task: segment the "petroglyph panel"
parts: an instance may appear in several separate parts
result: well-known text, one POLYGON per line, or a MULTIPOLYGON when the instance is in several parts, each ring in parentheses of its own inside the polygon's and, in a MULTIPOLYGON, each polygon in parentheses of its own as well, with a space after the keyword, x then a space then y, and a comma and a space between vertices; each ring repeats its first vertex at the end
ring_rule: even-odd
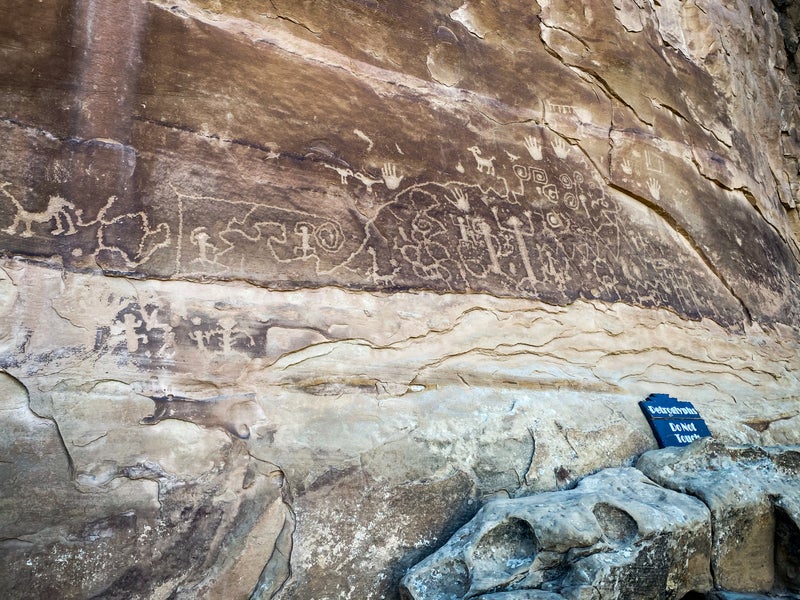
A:
MULTIPOLYGON (((387 162, 366 189, 352 169, 336 171, 337 185, 355 196, 359 191, 372 197, 371 211, 326 214, 325 206, 300 208, 289 193, 282 203, 185 193, 173 185, 164 217, 149 217, 146 209, 127 213, 112 196, 90 220, 71 202, 53 195, 46 210, 35 212, 24 208, 5 181, 2 189, 14 220, 3 232, 13 237, 61 238, 83 232, 88 245, 72 247, 65 259, 92 257, 96 263, 116 270, 147 274, 151 257, 173 265, 170 275, 185 278, 244 278, 274 287, 292 288, 310 284, 331 284, 363 289, 421 289, 462 292, 477 291, 565 304, 580 298, 633 302, 644 306, 670 307, 691 318, 712 317, 729 324, 736 322, 740 308, 726 289, 717 283, 689 246, 658 217, 622 195, 609 192, 567 141, 537 128, 528 128, 516 146, 495 147, 491 155, 475 145, 462 152, 465 174, 448 181, 422 181, 387 162)), ((264 333, 243 329, 234 322, 210 324, 201 317, 189 317, 184 324, 150 323, 148 313, 159 309, 137 306, 121 312, 100 343, 112 343, 116 334, 130 354, 167 355, 179 335, 200 351, 242 352, 252 355, 265 346, 264 333)), ((658 181, 653 175, 646 180, 650 193, 657 197, 658 181)), ((313 167, 322 173, 335 170, 324 162, 313 167)))
MULTIPOLYGON (((689 318, 709 317, 730 326, 750 319, 792 322, 799 318, 797 251, 779 201, 782 186, 744 173, 756 141, 751 135, 735 137, 736 115, 709 84, 709 75, 687 57, 655 44, 655 15, 646 8, 635 26, 612 11, 588 5, 581 12, 561 2, 546 2, 540 10, 512 4, 501 11, 489 6, 359 7, 346 20, 325 1, 314 7, 276 3, 268 13, 254 13, 249 3, 125 4, 137 27, 118 38, 130 51, 115 50, 108 59, 136 66, 120 84, 128 97, 116 106, 91 97, 103 111, 96 124, 79 106, 81 127, 72 132, 51 126, 52 115, 38 124, 28 102, 7 96, 0 122, 5 142, 0 165, 0 244, 10 253, 56 260, 66 268, 136 276, 201 280, 244 280, 278 290, 331 285, 360 290, 425 290, 466 293, 477 291, 562 304, 583 298, 669 308, 689 318), (645 60, 635 68, 647 85, 632 87, 620 53, 630 39, 645 60), (582 39, 577 33, 601 25, 617 46, 582 39), (642 73, 661 64, 671 64, 665 90, 642 73), (600 80, 583 53, 586 48, 610 63, 600 80), (430 75, 431 56, 438 72, 459 75, 449 87, 430 75), (345 23, 364 40, 337 34, 345 23)), ((147 330, 141 315, 127 313, 100 343, 121 339, 130 353, 170 354, 173 335, 201 352, 231 351, 259 357, 264 334, 238 324, 210 324, 147 330)), ((36 65, 11 60, 4 68, 21 89, 36 89, 36 65)), ((76 57, 74 80, 90 82, 106 72, 98 60, 80 66, 76 57)), ((51 24, 61 5, 53 0, 33 11, 51 24)))

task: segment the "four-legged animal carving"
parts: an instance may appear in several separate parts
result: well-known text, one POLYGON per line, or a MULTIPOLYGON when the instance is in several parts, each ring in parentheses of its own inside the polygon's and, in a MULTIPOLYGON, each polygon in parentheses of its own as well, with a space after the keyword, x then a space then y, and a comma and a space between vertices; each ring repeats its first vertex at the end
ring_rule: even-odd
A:
POLYGON ((5 182, 0 185, 0 191, 9 199, 16 209, 13 223, 3 231, 9 234, 15 235, 20 224, 24 225, 21 237, 32 237, 32 224, 45 224, 52 220, 54 227, 50 233, 54 235, 71 235, 77 232, 68 209, 74 214, 81 215, 72 203, 59 196, 50 196, 47 206, 43 211, 33 212, 24 208, 15 197, 6 189, 11 183, 5 182))
POLYGON ((495 175, 495 168, 493 164, 495 157, 487 158, 483 157, 480 149, 476 146, 468 147, 468 149, 473 155, 476 161, 478 171, 483 173, 485 168, 486 173, 490 175, 495 175))

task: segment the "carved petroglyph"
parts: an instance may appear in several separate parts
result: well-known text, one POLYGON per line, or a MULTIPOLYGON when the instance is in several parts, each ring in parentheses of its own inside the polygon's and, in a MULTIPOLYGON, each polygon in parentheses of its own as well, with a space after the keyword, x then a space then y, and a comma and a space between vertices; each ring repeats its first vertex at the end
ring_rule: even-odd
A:
POLYGON ((218 264, 216 260, 217 248, 213 244, 209 242, 210 238, 206 227, 198 227, 193 230, 190 235, 190 240, 193 245, 197 245, 199 256, 191 262, 197 261, 203 265, 207 265, 218 264))
POLYGON ((621 162, 621 168, 623 172, 627 175, 632 175, 633 171, 633 169, 629 159, 626 156, 621 162))
POLYGON ((366 142, 368 145, 366 152, 370 152, 374 146, 374 143, 364 132, 359 129, 354 129, 353 133, 362 140, 366 142))
POLYGON ((645 150, 645 162, 647 170, 660 174, 664 174, 664 163, 662 158, 656 154, 648 150, 645 150))
POLYGON ((547 102, 547 108, 549 112, 560 114, 569 115, 575 115, 576 113, 574 106, 566 104, 559 104, 547 102))
POLYGON ((537 139, 532 136, 526 136, 525 141, 524 139, 525 146, 531 158, 537 161, 541 161, 543 157, 541 142, 537 139))
POLYGON ((97 226, 96 239, 97 244, 92 254, 97 259, 101 259, 130 268, 135 268, 146 262, 160 249, 169 247, 172 241, 170 225, 164 221, 152 228, 147 214, 143 211, 122 214, 112 217, 107 216, 117 201, 117 196, 111 196, 99 212, 97 218, 86 223, 79 219, 78 226, 82 228, 97 226), (139 240, 127 246, 121 246, 119 240, 139 240))
POLYGON ((360 182, 366 186, 368 193, 373 193, 372 187, 373 185, 383 183, 383 179, 374 179, 368 175, 361 172, 357 172, 353 174, 353 177, 360 181, 360 182))
POLYGON ((556 138, 550 143, 557 157, 561 159, 565 159, 568 155, 570 150, 570 145, 564 140, 560 138, 556 138))
POLYGON ((489 175, 495 175, 495 168, 493 162, 496 158, 493 156, 489 158, 483 157, 480 149, 476 146, 468 147, 468 151, 472 153, 476 162, 476 167, 479 172, 485 172, 489 175))
POLYGON ((336 171, 340 178, 341 184, 346 185, 348 182, 348 177, 353 176, 353 172, 351 169, 328 164, 323 164, 327 168, 336 171))
POLYGON ((651 177, 647 181, 647 187, 652 197, 656 200, 660 200, 661 185, 659 181, 651 177))
MULTIPOLYGON (((50 196, 45 210, 36 212, 25 209, 8 189, 10 182, 2 182, 0 190, 15 208, 14 222, 2 231, 15 236, 22 224, 21 237, 32 237, 35 233, 33 226, 51 223, 53 227, 47 233, 52 236, 71 236, 83 230, 94 230, 95 244, 90 253, 93 258, 116 267, 135 268, 148 261, 158 250, 169 247, 171 243, 170 226, 164 222, 152 227, 146 211, 126 212, 109 217, 116 209, 117 196, 110 196, 93 220, 84 220, 84 212, 67 199, 57 195, 50 196)), ((72 256, 81 256, 85 253, 83 247, 77 246, 71 249, 72 256)))
MULTIPOLYGON (((221 274, 244 269, 246 261, 260 258, 271 264, 284 264, 299 261, 312 261, 319 272, 321 257, 327 257, 335 264, 334 256, 341 251, 346 240, 341 224, 310 212, 247 201, 184 194, 174 190, 179 199, 179 230, 184 231, 192 220, 190 235, 179 234, 176 266, 179 273, 205 272, 209 271, 221 274), (225 219, 224 226, 214 231, 214 224, 221 216, 225 219), (209 224, 199 224, 203 219, 209 224)), ((372 186, 379 181, 366 181, 372 186)))
MULTIPOLYGON (((544 298, 563 303, 582 295, 613 301, 633 297, 648 306, 679 306, 681 311, 692 316, 707 314, 707 292, 695 288, 691 274, 676 270, 672 261, 657 261, 658 256, 667 256, 670 242, 655 243, 626 218, 617 201, 606 195, 600 182, 586 180, 580 171, 550 172, 543 168, 517 163, 510 168, 517 185, 495 189, 459 181, 418 183, 401 190, 366 226, 367 241, 343 265, 370 283, 405 287, 422 286, 442 290, 483 290, 544 298), (365 262, 358 258, 365 251, 369 259, 365 262)), ((570 152, 569 143, 559 137, 547 141, 556 156, 570 152)), ((525 141, 528 152, 537 156, 543 145, 530 135, 525 141)), ((476 170, 488 174, 488 164, 481 170, 476 159, 476 170)))
POLYGON ((11 203, 15 210, 13 223, 2 231, 16 236, 19 225, 23 226, 21 237, 30 237, 34 235, 32 228, 34 224, 45 224, 52 222, 53 227, 48 233, 54 236, 75 234, 76 230, 72 215, 80 216, 80 212, 72 203, 59 196, 50 196, 46 208, 42 211, 30 211, 24 208, 14 195, 7 188, 12 184, 4 182, 0 184, 0 191, 11 203))
MULTIPOLYGON (((92 246, 72 249, 93 257, 104 267, 134 269, 159 254, 178 277, 246 277, 288 288, 311 282, 371 289, 386 287, 446 291, 479 291, 565 303, 582 297, 615 301, 624 299, 650 306, 669 306, 688 316, 712 315, 711 290, 699 290, 689 282, 703 279, 696 274, 677 270, 661 257, 675 255, 674 242, 662 223, 656 236, 631 220, 630 212, 605 193, 602 181, 584 178, 581 153, 573 152, 568 140, 543 128, 534 128, 521 138, 524 157, 499 144, 495 153, 501 162, 474 144, 467 149, 475 161, 474 170, 453 168, 454 180, 439 182, 421 175, 410 183, 394 163, 384 162, 379 174, 341 159, 309 163, 336 172, 342 185, 348 185, 354 195, 351 207, 329 209, 327 204, 276 196, 267 203, 251 196, 231 198, 189 194, 171 186, 177 202, 160 206, 158 221, 145 210, 130 212, 112 195, 92 220, 69 204, 62 206, 70 221, 54 221, 53 235, 91 229, 92 246)), ((111 339, 130 354, 169 358, 182 343, 206 358, 218 353, 253 355, 262 347, 256 329, 206 315, 172 321, 150 307, 127 311, 106 327, 113 330, 111 339)), ((619 164, 624 174, 633 175, 636 166, 649 173, 642 181, 652 199, 660 200, 662 160, 653 152, 633 149, 619 164)), ((42 235, 45 213, 25 230, 42 235)), ((7 184, 0 188, 9 200, 7 184)), ((572 114, 563 106, 558 114, 572 114)))
POLYGON ((381 172, 384 182, 388 190, 394 190, 398 189, 404 177, 405 176, 398 176, 396 165, 388 163, 382 167, 381 172))

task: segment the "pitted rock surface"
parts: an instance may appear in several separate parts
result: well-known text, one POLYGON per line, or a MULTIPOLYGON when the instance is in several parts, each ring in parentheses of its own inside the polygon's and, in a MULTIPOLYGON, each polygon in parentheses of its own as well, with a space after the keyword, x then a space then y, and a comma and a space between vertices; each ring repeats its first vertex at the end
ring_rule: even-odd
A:
POLYGON ((631 599, 682 598, 690 591, 703 592, 711 590, 710 554, 711 550, 710 515, 705 505, 694 498, 660 488, 633 468, 607 470, 582 480, 574 490, 540 494, 535 496, 490 502, 442 548, 410 571, 403 580, 404 597, 415 600, 459 600, 467 598, 495 598, 494 592, 508 592, 510 598, 540 597, 533 590, 542 590, 568 598, 631 599))
POLYGON ((409 571, 402 581, 403 597, 412 600, 434 600, 548 598, 550 594, 569 599, 644 599, 707 598, 711 600, 753 600, 767 598, 795 598, 800 590, 800 517, 798 498, 800 471, 800 447, 730 446, 705 437, 684 448, 675 447, 647 452, 638 460, 636 468, 609 469, 585 478, 572 490, 490 501, 441 548, 409 571))

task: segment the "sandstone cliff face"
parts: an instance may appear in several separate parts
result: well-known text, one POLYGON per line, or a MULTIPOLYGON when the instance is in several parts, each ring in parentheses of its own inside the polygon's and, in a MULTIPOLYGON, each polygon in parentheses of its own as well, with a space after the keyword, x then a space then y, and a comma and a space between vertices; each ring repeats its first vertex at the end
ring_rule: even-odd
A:
POLYGON ((475 514, 487 497, 556 489, 599 467, 624 465, 655 444, 636 402, 655 390, 694 402, 719 439, 767 444, 800 442, 800 274, 797 103, 784 36, 791 13, 765 0, 704 1, 346 2, 3 0, 9 18, 0 22, 0 197, 2 385, 0 583, 5 597, 202 598, 395 598, 400 576, 475 514))

